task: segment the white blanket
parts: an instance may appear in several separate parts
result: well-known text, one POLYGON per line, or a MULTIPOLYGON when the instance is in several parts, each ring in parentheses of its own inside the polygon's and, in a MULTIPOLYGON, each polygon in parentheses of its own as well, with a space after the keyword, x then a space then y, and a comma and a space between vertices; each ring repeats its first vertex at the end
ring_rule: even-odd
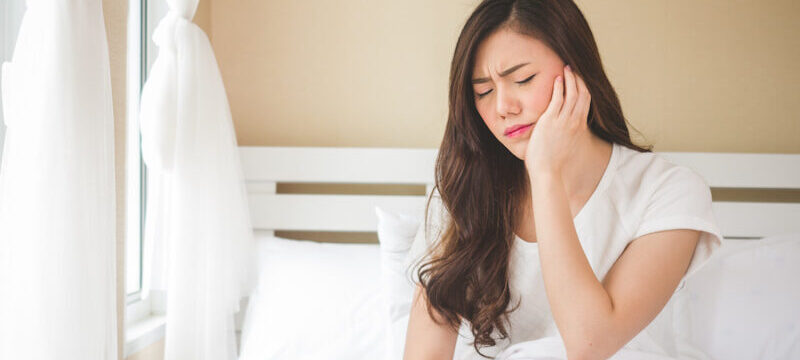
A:
MULTIPOLYGON (((518 343, 511 346, 506 349, 497 356, 496 360, 561 360, 566 359, 566 352, 563 343, 559 337, 546 337, 540 339, 518 343)), ((672 358, 630 349, 623 348, 608 359, 613 360, 672 360, 672 358)))

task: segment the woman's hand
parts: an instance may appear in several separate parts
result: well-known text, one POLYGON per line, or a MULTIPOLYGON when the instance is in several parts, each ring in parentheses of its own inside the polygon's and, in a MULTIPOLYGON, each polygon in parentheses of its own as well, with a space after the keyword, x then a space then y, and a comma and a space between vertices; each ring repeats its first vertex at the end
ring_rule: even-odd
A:
POLYGON ((590 139, 590 132, 587 121, 590 104, 590 94, 583 80, 566 65, 563 76, 558 76, 555 81, 552 97, 548 107, 535 124, 527 146, 524 161, 531 179, 537 174, 549 173, 560 176, 564 166, 575 154, 578 145, 590 139))

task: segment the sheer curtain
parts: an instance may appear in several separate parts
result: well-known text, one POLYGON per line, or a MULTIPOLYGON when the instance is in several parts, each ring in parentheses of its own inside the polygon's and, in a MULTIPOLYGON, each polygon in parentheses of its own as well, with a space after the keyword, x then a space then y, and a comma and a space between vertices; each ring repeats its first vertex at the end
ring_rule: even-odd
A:
POLYGON ((12 59, 2 67, 2 91, 4 120, 7 125, 0 177, 0 334, 0 359, 71 360, 117 359, 116 324, 114 136, 108 50, 100 0, 28 0, 12 59))
MULTIPOLYGON (((0 3, 0 64, 10 59, 13 52, 13 48, 22 16, 24 12, 25 4, 25 0, 2 0, 0 3)), ((0 159, 2 159, 5 129, 2 112, 0 110, 0 159)), ((0 97, 0 108, 2 108, 2 97, 0 97)))
POLYGON ((198 0, 168 0, 169 12, 160 22, 153 36, 160 51, 143 90, 140 111, 143 156, 148 168, 148 194, 145 224, 145 254, 143 296, 151 289, 167 289, 165 360, 234 360, 236 356, 234 314, 239 311, 239 300, 252 289, 254 278, 253 234, 249 216, 245 187, 231 115, 220 73, 209 40, 200 28, 191 22, 198 4, 198 0))

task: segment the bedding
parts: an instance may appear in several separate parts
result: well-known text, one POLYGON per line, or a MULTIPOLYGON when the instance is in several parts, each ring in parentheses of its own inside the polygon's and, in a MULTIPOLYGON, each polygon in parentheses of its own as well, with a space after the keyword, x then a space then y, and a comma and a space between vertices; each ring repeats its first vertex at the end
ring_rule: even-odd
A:
MULTIPOLYGON (((407 253, 421 222, 410 216, 376 208, 379 221, 378 233, 381 244, 339 244, 283 239, 272 236, 258 235, 259 283, 249 302, 242 335, 241 360, 300 359, 401 359, 413 287, 407 276, 407 253)), ((715 359, 800 359, 800 282, 796 279, 800 272, 800 234, 786 234, 752 241, 727 241, 717 255, 685 283, 686 301, 676 310, 689 312, 691 332, 683 335, 715 359)), ((497 359, 510 360, 563 358, 560 339, 545 338, 515 344, 504 350, 497 359)), ((610 358, 616 360, 639 359, 658 359, 625 348, 610 358)))
POLYGON ((386 359, 397 360, 402 358, 413 287, 407 272, 407 255, 416 235, 420 220, 413 216, 377 208, 379 244, 342 244, 284 239, 256 232, 258 259, 258 285, 250 298, 242 332, 241 360, 300 359, 386 359))
POLYGON ((689 295, 683 310, 689 312, 691 334, 686 335, 714 359, 800 359, 800 264, 800 233, 789 233, 756 240, 729 240, 723 247, 721 253, 693 278, 689 279, 686 284, 689 295))
MULTIPOLYGON (((515 344, 507 348, 497 356, 496 360, 561 360, 566 359, 563 343, 559 337, 546 337, 535 340, 523 342, 515 344)), ((610 360, 672 360, 672 358, 663 356, 656 354, 630 349, 622 349, 608 359, 610 360)))
MULTIPOLYGON (((686 281, 687 296, 679 311, 689 311, 691 333, 684 335, 713 359, 800 359, 800 283, 796 278, 800 273, 800 234, 786 234, 757 240, 728 241, 717 256, 713 257, 707 265, 686 281)), ((549 337, 515 344, 498 355, 497 360, 544 360, 565 358, 563 343, 559 337, 549 337)), ((667 358, 630 349, 620 349, 610 360, 663 359, 667 358)))
POLYGON ((295 360, 346 359, 379 359, 385 357, 388 325, 388 310, 380 282, 380 258, 378 244, 340 244, 284 239, 257 233, 258 270, 259 278, 257 286, 248 303, 247 313, 243 324, 240 360, 256 360, 289 359, 295 360))
POLYGON ((405 343, 407 327, 413 295, 414 285, 408 277, 406 270, 406 263, 409 251, 419 227, 421 219, 408 215, 375 207, 378 220, 377 232, 380 244, 381 262, 381 279, 383 286, 385 298, 388 302, 389 314, 388 345, 385 360, 402 360, 405 343))

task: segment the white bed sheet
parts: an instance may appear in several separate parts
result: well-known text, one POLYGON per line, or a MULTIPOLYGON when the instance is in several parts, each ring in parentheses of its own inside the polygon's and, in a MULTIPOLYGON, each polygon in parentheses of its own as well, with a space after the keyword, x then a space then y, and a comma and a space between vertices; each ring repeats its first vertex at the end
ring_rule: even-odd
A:
POLYGON ((239 360, 277 360, 281 359, 304 360, 336 359, 349 360, 383 359, 387 348, 388 316, 387 303, 380 288, 380 258, 378 244, 337 244, 285 239, 261 235, 256 237, 259 262, 259 279, 256 291, 250 298, 242 332, 242 345, 239 360))

